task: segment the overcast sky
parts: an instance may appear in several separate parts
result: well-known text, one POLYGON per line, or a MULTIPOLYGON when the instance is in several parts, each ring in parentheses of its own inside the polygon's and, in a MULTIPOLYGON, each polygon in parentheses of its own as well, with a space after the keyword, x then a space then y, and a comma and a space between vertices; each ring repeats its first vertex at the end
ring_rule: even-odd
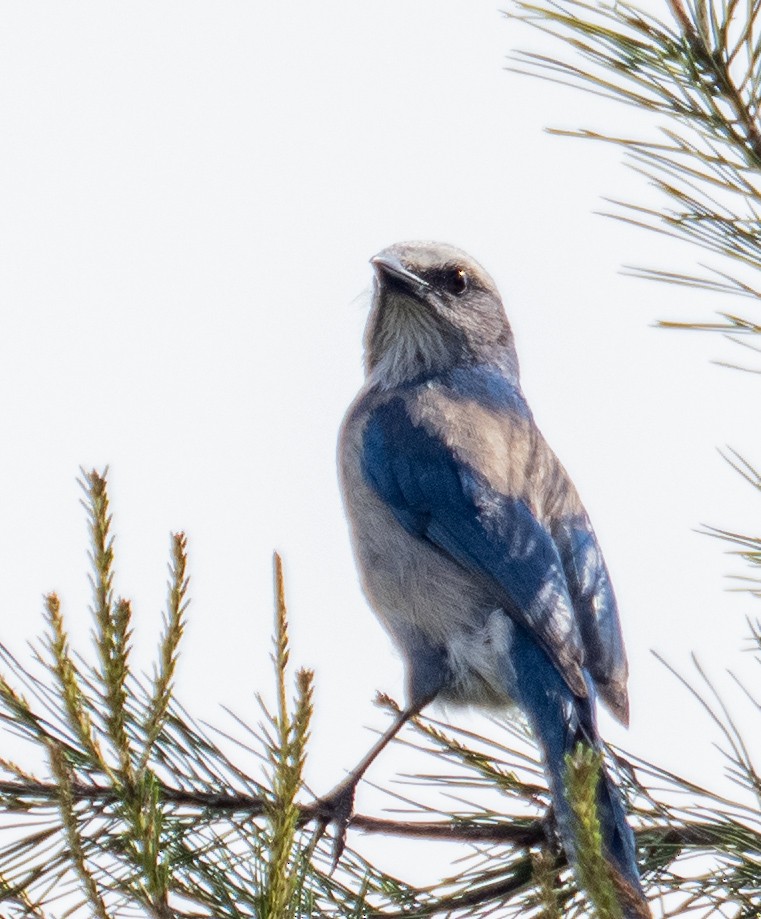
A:
MULTIPOLYGON (((80 2, 4 4, 0 8, 0 431, 0 626, 2 640, 18 650, 41 629, 41 594, 57 589, 81 649, 88 649, 87 531, 75 480, 79 466, 109 465, 117 545, 117 590, 134 600, 136 653, 147 668, 164 604, 170 530, 189 534, 193 600, 178 683, 180 697, 197 715, 219 721, 219 702, 256 721, 255 690, 270 694, 271 554, 276 547, 285 557, 295 663, 316 669, 316 713, 309 778, 320 791, 333 786, 386 721, 371 703, 377 688, 402 696, 401 662, 359 592, 336 482, 335 438, 342 415, 361 382, 361 341, 374 252, 399 239, 436 238, 467 248, 499 282, 517 339, 525 391, 543 432, 573 476, 599 534, 618 594, 631 665, 631 731, 602 718, 606 737, 702 782, 718 782, 720 763, 709 722, 650 651, 656 649, 688 676, 694 650, 726 688, 725 667, 748 673, 745 617, 757 613, 750 597, 727 592, 726 574, 744 572, 718 542, 694 532, 702 523, 754 532, 758 499, 715 451, 728 444, 761 464, 757 377, 715 367, 709 360, 736 356, 720 338, 655 331, 656 318, 699 319, 736 303, 620 276, 622 263, 684 269, 703 255, 594 214, 604 195, 650 201, 643 180, 621 165, 618 151, 546 135, 544 126, 632 130, 632 111, 504 70, 510 49, 540 47, 540 37, 504 18, 492 0, 385 0, 381 2, 80 2)), ((399 752, 390 752, 371 772, 380 784, 393 776, 399 752)), ((364 788, 359 808, 371 811, 377 800, 364 788)))

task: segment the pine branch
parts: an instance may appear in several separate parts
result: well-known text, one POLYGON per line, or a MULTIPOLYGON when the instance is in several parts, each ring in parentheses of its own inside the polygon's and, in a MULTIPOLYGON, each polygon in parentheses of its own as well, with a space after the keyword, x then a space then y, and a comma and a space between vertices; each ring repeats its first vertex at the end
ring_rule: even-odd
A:
POLYGON ((78 817, 75 811, 73 797, 71 791, 71 776, 62 750, 52 743, 49 749, 51 768, 57 780, 58 798, 62 822, 68 844, 68 855, 82 883, 87 902, 97 919, 110 919, 104 902, 100 894, 97 882, 87 863, 84 844, 80 834, 78 817))
MULTIPOLYGON (((761 214, 761 130, 758 119, 761 108, 761 4, 740 5, 736 0, 706 0, 696 3, 670 0, 662 18, 626 2, 588 4, 582 0, 564 0, 560 2, 516 0, 509 15, 555 38, 572 53, 563 57, 521 51, 514 53, 512 69, 562 83, 634 106, 655 116, 651 136, 619 136, 586 128, 556 133, 615 144, 624 150, 626 161, 660 193, 661 206, 651 207, 613 200, 612 217, 685 240, 724 258, 727 268, 708 267, 709 277, 645 268, 628 269, 634 276, 759 299, 755 285, 747 283, 747 273, 761 269, 761 237, 757 231, 761 214)), ((758 333, 758 324, 744 318, 721 328, 733 332, 758 333)), ((687 323, 688 328, 712 329, 711 323, 687 323)))
POLYGON ((272 796, 265 796, 264 809, 271 826, 269 838, 269 855, 262 899, 262 916, 266 919, 283 919, 294 914, 293 907, 299 877, 303 872, 296 849, 296 836, 300 815, 296 797, 302 786, 310 719, 312 714, 312 673, 302 669, 297 676, 298 691, 293 718, 289 712, 286 696, 286 679, 289 654, 286 607, 282 563, 279 556, 275 554, 276 623, 275 664, 278 704, 277 715, 271 722, 276 734, 268 750, 271 772, 272 796))
POLYGON ((79 674, 69 652, 69 640, 65 628, 58 597, 54 594, 49 594, 45 599, 45 606, 50 630, 49 647, 52 660, 51 667, 57 680, 64 703, 68 724, 85 755, 90 758, 92 763, 108 774, 109 770, 94 732, 88 712, 88 704, 80 685, 79 674))
POLYGON ((184 533, 179 533, 172 536, 172 562, 170 566, 169 599, 162 637, 159 644, 160 662, 154 678, 152 696, 148 708, 148 714, 143 730, 146 737, 145 745, 138 768, 138 773, 143 770, 150 756, 152 748, 166 720, 173 689, 173 681, 176 668, 180 642, 183 634, 188 603, 187 594, 189 579, 186 574, 187 568, 187 541, 184 533))
POLYGON ((101 663, 101 675, 107 707, 106 723, 108 735, 117 755, 123 781, 130 783, 133 779, 131 742, 128 731, 128 721, 126 680, 128 668, 131 610, 129 602, 125 599, 114 600, 113 587, 113 563, 114 559, 113 540, 110 534, 111 519, 107 492, 106 473, 101 475, 94 470, 88 473, 83 470, 81 486, 87 495, 85 506, 88 511, 91 540, 91 559, 94 571, 91 580, 94 598, 93 612, 97 628, 96 641, 101 663))
POLYGON ((186 538, 174 536, 168 608, 153 680, 148 687, 130 671, 130 602, 114 599, 114 552, 105 475, 94 472, 85 475, 85 505, 90 519, 96 665, 72 651, 58 597, 50 595, 45 603, 49 634, 44 652, 33 648, 33 663, 42 673, 25 666, 0 645, 0 665, 25 688, 23 694, 0 674, 0 723, 20 735, 48 764, 53 780, 23 764, 0 760, 0 896, 9 909, 15 902, 30 915, 44 912, 55 900, 64 900, 68 912, 110 917, 128 903, 157 918, 259 916, 265 903, 269 915, 290 916, 296 905, 314 915, 362 915, 366 895, 388 902, 416 902, 414 889, 381 873, 348 850, 338 877, 328 877, 329 855, 322 846, 312 852, 304 835, 313 816, 298 805, 312 705, 312 675, 299 671, 293 715, 287 705, 285 675, 288 654, 284 599, 280 583, 277 654, 278 714, 273 716, 264 708, 267 723, 256 730, 236 719, 248 742, 233 737, 236 746, 257 765, 270 760, 269 782, 264 783, 222 748, 227 736, 220 730, 213 736, 189 716, 175 700, 173 681, 187 605, 186 538), (119 765, 111 766, 100 751, 105 743, 119 765))
MULTIPOLYGON (((431 756, 431 772, 408 781, 443 792, 441 806, 417 805, 412 795, 395 797, 408 811, 394 820, 355 814, 349 831, 448 841, 471 851, 466 868, 432 886, 418 889, 376 868, 349 847, 334 875, 330 875, 331 852, 323 840, 315 846, 311 827, 321 816, 318 805, 299 802, 312 706, 312 676, 304 670, 297 674, 295 700, 288 700, 289 645, 281 565, 276 560, 276 709, 256 729, 235 715, 231 731, 201 727, 174 699, 173 676, 187 600, 186 542, 174 537, 169 606, 153 680, 146 685, 131 672, 129 656, 117 650, 104 664, 103 633, 112 630, 111 648, 126 648, 129 632, 108 596, 113 570, 107 526, 99 526, 93 578, 104 604, 95 608, 97 665, 72 652, 59 602, 52 594, 45 603, 49 630, 45 653, 34 653, 39 675, 0 646, 0 724, 19 733, 33 751, 45 753, 51 775, 25 764, 0 760, 0 897, 21 915, 45 916, 56 899, 74 913, 112 917, 128 906, 158 919, 322 916, 430 916, 579 917, 588 915, 587 900, 579 892, 546 816, 548 796, 535 750, 523 724, 495 722, 489 738, 427 718, 417 718, 400 740, 431 756), (94 753, 103 741, 116 749, 115 708, 131 751, 141 751, 130 781, 94 753)), ((739 805, 646 763, 616 753, 607 763, 628 796, 647 881, 676 900, 684 913, 714 907, 729 890, 739 904, 752 903, 758 892, 751 866, 761 858, 761 829, 757 808, 739 805), (711 862, 707 873, 685 881, 684 870, 698 855, 711 862)), ((706 710, 724 732, 734 778, 755 789, 751 763, 726 707, 715 702, 706 710)), ((90 512, 107 520, 105 487, 90 512)), ((393 715, 398 706, 383 696, 380 703, 393 715)))
POLYGON ((536 901, 540 911, 538 919, 562 919, 560 900, 557 889, 559 885, 558 864, 556 856, 548 849, 543 848, 532 857, 533 880, 537 888, 536 901))

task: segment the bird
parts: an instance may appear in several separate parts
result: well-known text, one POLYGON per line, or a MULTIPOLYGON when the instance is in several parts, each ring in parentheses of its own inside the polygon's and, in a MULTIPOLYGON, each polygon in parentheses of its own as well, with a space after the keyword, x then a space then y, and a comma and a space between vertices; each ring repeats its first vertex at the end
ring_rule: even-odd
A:
MULTIPOLYGON (((623 725, 628 725, 627 662, 616 600, 600 546, 574 484, 538 429, 522 391, 514 336, 496 285, 485 269, 464 251, 445 243, 412 241, 393 244, 370 259, 374 272, 372 300, 364 335, 365 381, 342 421, 338 445, 339 481, 361 585, 369 604, 403 656, 408 704, 358 766, 322 802, 324 821, 337 823, 336 860, 341 853, 359 779, 401 726, 433 701, 523 713, 540 749, 559 837, 570 865, 578 865, 575 817, 566 794, 567 757, 581 744, 598 752, 602 747, 595 714, 598 698, 623 725)), ((604 856, 612 870, 625 919, 650 915, 638 872, 635 842, 620 791, 603 765, 596 793, 604 856)))

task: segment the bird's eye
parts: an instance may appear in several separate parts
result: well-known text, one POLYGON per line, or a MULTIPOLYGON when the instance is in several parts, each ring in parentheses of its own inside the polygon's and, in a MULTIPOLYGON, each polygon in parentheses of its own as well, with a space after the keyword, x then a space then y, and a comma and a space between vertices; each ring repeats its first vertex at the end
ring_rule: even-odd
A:
POLYGON ((455 268, 447 272, 443 285, 448 292, 457 296, 460 296, 465 293, 469 285, 469 277, 465 270, 461 268, 455 268))

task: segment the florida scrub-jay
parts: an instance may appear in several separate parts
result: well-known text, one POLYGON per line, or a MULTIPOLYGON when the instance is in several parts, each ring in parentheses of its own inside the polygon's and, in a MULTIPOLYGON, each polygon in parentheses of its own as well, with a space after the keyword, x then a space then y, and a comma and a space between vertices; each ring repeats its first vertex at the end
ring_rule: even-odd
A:
MULTIPOLYGON (((400 725, 434 699, 492 708, 516 705, 524 712, 541 750, 561 840, 571 864, 576 861, 574 817, 565 793, 566 757, 581 742, 597 749, 596 696, 624 724, 628 723, 627 666, 615 598, 595 534, 574 485, 538 430, 522 393, 512 332, 495 285, 484 269, 464 252, 445 244, 413 242, 393 245, 374 257, 375 287, 364 339, 366 381, 344 419, 339 442, 339 474, 361 583, 370 604, 404 656, 408 686, 408 705, 395 724, 326 802, 339 822, 348 822, 357 780, 400 725)), ((622 907, 625 917, 648 915, 637 870, 634 841, 618 789, 603 769, 597 791, 604 852, 623 885, 622 907)))

